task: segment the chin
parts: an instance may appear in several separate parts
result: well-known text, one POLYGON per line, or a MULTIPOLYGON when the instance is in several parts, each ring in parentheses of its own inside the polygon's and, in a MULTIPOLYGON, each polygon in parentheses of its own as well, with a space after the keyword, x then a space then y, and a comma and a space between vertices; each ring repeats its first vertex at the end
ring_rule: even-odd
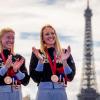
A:
POLYGON ((11 47, 7 47, 8 50, 11 50, 11 47))

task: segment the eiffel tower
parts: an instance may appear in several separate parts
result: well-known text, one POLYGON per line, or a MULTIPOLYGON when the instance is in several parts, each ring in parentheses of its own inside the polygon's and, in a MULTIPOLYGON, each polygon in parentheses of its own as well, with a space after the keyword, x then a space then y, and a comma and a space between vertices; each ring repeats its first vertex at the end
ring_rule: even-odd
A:
POLYGON ((92 11, 89 6, 89 0, 87 0, 87 7, 84 14, 85 20, 85 29, 84 44, 84 51, 83 66, 82 72, 81 85, 81 89, 79 94, 78 95, 78 100, 100 100, 100 96, 98 92, 97 91, 97 86, 96 79, 95 70, 94 61, 93 46, 92 32, 91 28, 92 30, 91 23, 91 18, 93 14, 92 15, 92 11))

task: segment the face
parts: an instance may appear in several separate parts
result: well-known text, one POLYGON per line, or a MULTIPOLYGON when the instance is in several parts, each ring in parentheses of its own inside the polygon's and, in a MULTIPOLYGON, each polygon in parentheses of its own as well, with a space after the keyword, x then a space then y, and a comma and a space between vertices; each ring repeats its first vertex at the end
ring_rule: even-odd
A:
POLYGON ((54 45, 56 41, 56 36, 55 32, 52 28, 48 27, 46 27, 43 31, 43 41, 47 46, 48 47, 54 47, 54 45))
POLYGON ((14 43, 14 33, 10 32, 7 33, 3 35, 1 40, 3 49, 5 48, 6 49, 11 49, 13 47, 14 43))

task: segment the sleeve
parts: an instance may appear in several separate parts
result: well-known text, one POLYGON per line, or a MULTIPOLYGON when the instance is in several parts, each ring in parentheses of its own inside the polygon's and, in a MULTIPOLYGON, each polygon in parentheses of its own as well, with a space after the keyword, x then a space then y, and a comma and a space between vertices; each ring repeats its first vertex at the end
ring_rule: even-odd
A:
POLYGON ((0 75, 3 76, 5 75, 8 69, 7 67, 3 66, 0 68, 0 75))
POLYGON ((42 75, 42 71, 37 71, 36 69, 38 62, 38 60, 34 53, 32 51, 32 55, 31 56, 29 70, 30 76, 34 82, 39 83, 41 79, 42 75))
POLYGON ((71 73, 72 71, 72 70, 69 66, 65 66, 67 67, 64 67, 64 72, 66 75, 71 73))
POLYGON ((16 77, 19 79, 17 80, 21 80, 24 79, 25 75, 25 74, 20 71, 19 70, 16 74, 16 77))
POLYGON ((72 55, 70 55, 70 56, 67 60, 67 62, 69 66, 72 70, 72 72, 68 74, 67 75, 68 80, 71 81, 72 81, 75 75, 76 71, 76 69, 74 61, 72 55))
POLYGON ((37 71, 43 71, 43 64, 38 63, 36 68, 34 69, 37 71))
POLYGON ((4 84, 4 78, 6 74, 5 71, 6 73, 5 68, 3 69, 4 68, 0 66, 0 85, 4 84), (4 75, 4 73, 5 73, 5 74, 4 75))
POLYGON ((6 74, 8 69, 4 66, 3 61, 1 57, 1 53, 0 55, 0 85, 4 84, 4 78, 6 74))
POLYGON ((25 60, 17 74, 16 75, 21 82, 21 85, 22 83, 25 87, 29 82, 30 77, 29 77, 25 64, 25 60))

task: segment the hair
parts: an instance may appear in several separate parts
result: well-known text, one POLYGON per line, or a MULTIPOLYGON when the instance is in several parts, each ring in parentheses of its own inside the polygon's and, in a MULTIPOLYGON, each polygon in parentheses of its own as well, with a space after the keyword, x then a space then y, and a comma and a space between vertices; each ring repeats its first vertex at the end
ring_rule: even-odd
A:
MULTIPOLYGON (((1 43, 2 38, 5 34, 9 34, 9 32, 15 33, 13 29, 6 27, 8 28, 5 28, 1 29, 0 34, 0 52, 1 52, 3 48, 2 45, 2 41, 1 43)), ((15 51, 14 50, 14 45, 11 49, 11 52, 15 51)))
POLYGON ((55 40, 55 48, 58 53, 58 50, 61 54, 61 48, 57 35, 55 30, 52 26, 48 24, 48 25, 43 26, 40 33, 40 49, 46 56, 46 49, 47 49, 46 45, 43 40, 43 32, 45 28, 50 28, 54 30, 56 40, 55 38, 56 42, 55 40))

